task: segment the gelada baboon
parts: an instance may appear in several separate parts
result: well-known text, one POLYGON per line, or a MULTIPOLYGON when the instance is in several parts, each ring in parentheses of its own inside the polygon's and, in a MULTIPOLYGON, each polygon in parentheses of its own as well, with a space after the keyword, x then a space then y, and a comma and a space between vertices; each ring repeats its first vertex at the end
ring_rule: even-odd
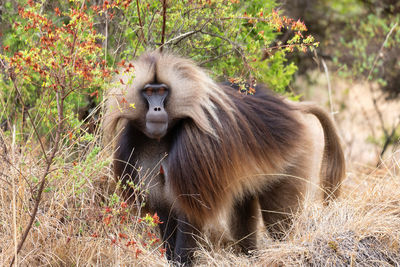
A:
POLYGON ((119 78, 123 86, 110 90, 104 119, 104 126, 106 137, 115 139, 114 169, 116 178, 128 185, 125 194, 134 194, 135 185, 144 185, 148 190, 146 208, 158 214, 162 223, 160 227, 169 260, 181 263, 190 263, 196 243, 194 236, 223 212, 230 214, 228 220, 232 237, 237 240, 244 253, 256 248, 256 235, 257 215, 261 207, 263 221, 272 237, 280 239, 283 232, 290 224, 290 214, 297 210, 305 192, 305 186, 314 167, 311 163, 314 142, 323 142, 312 139, 304 117, 307 113, 315 115, 319 120, 324 132, 325 144, 320 176, 322 186, 326 199, 338 194, 338 188, 344 172, 344 158, 337 134, 330 118, 322 109, 310 104, 293 103, 260 88, 255 95, 243 95, 230 87, 217 84, 199 67, 189 60, 166 53, 147 52, 134 62, 134 76, 126 75, 119 78))

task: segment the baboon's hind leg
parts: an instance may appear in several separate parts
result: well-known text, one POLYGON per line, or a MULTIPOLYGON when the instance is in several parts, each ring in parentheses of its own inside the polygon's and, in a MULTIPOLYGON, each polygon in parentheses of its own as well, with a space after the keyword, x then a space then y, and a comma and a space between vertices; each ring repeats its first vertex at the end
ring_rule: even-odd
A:
POLYGON ((284 238, 285 234, 292 224, 292 216, 299 208, 304 197, 306 182, 298 180, 294 177, 287 177, 278 181, 260 194, 259 199, 262 217, 267 230, 272 238, 280 240, 284 238))
POLYGON ((237 240, 241 250, 245 253, 248 254, 250 250, 255 250, 257 247, 257 235, 256 233, 259 216, 259 208, 257 198, 250 195, 240 200, 236 200, 231 215, 230 223, 232 236, 235 240, 237 240))

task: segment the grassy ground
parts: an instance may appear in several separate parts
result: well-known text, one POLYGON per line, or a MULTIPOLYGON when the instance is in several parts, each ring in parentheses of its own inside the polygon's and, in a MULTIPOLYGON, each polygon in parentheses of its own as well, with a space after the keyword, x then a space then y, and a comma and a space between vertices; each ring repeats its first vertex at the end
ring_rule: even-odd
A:
MULTIPOLYGON (((87 156, 83 161, 78 157, 68 163, 61 160, 65 155, 58 158, 51 173, 35 224, 18 258, 19 264, 23 266, 87 266, 168 265, 161 255, 160 243, 150 235, 157 232, 151 223, 137 219, 145 216, 127 208, 114 192, 115 188, 109 166, 110 158, 100 151, 87 156)), ((340 266, 391 266, 400 264, 399 242, 400 238, 400 187, 399 164, 395 153, 380 169, 373 170, 363 167, 358 170, 350 170, 344 182, 341 197, 329 207, 322 207, 320 203, 307 201, 303 212, 298 215, 295 224, 284 242, 274 242, 267 237, 265 233, 261 235, 260 250, 252 257, 248 258, 234 254, 229 246, 223 248, 212 245, 209 241, 197 254, 198 262, 203 265, 220 266, 236 265, 241 266, 283 266, 315 265, 340 266)), ((28 145, 20 151, 8 154, 7 161, 3 158, 1 162, 0 215, 0 262, 7 266, 14 253, 14 240, 20 238, 21 232, 29 218, 29 210, 33 205, 31 188, 27 184, 35 184, 35 177, 39 177, 43 170, 40 162, 29 153, 33 148, 28 145)))

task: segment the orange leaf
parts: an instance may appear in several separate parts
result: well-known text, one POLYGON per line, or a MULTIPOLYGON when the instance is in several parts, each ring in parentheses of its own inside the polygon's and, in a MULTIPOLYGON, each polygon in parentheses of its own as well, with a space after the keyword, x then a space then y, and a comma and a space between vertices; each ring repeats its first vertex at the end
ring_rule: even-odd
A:
POLYGON ((127 235, 123 233, 119 233, 119 237, 122 239, 125 239, 129 237, 127 235))
POLYGON ((58 7, 57 6, 54 10, 57 16, 60 16, 61 14, 61 13, 58 7))
POLYGON ((89 95, 92 96, 90 97, 96 96, 97 99, 98 97, 98 90, 97 90, 89 95))

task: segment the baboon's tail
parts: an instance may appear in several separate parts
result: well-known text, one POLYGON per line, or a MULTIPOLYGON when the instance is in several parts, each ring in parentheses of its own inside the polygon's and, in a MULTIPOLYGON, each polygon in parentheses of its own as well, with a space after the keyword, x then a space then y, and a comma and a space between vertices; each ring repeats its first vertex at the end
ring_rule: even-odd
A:
POLYGON ((301 103, 300 106, 304 112, 312 114, 317 117, 323 129, 325 142, 322 163, 320 174, 321 183, 323 187, 324 197, 325 204, 329 199, 338 197, 341 181, 345 174, 345 163, 344 154, 340 142, 340 140, 333 122, 328 113, 321 108, 311 103, 301 103))

